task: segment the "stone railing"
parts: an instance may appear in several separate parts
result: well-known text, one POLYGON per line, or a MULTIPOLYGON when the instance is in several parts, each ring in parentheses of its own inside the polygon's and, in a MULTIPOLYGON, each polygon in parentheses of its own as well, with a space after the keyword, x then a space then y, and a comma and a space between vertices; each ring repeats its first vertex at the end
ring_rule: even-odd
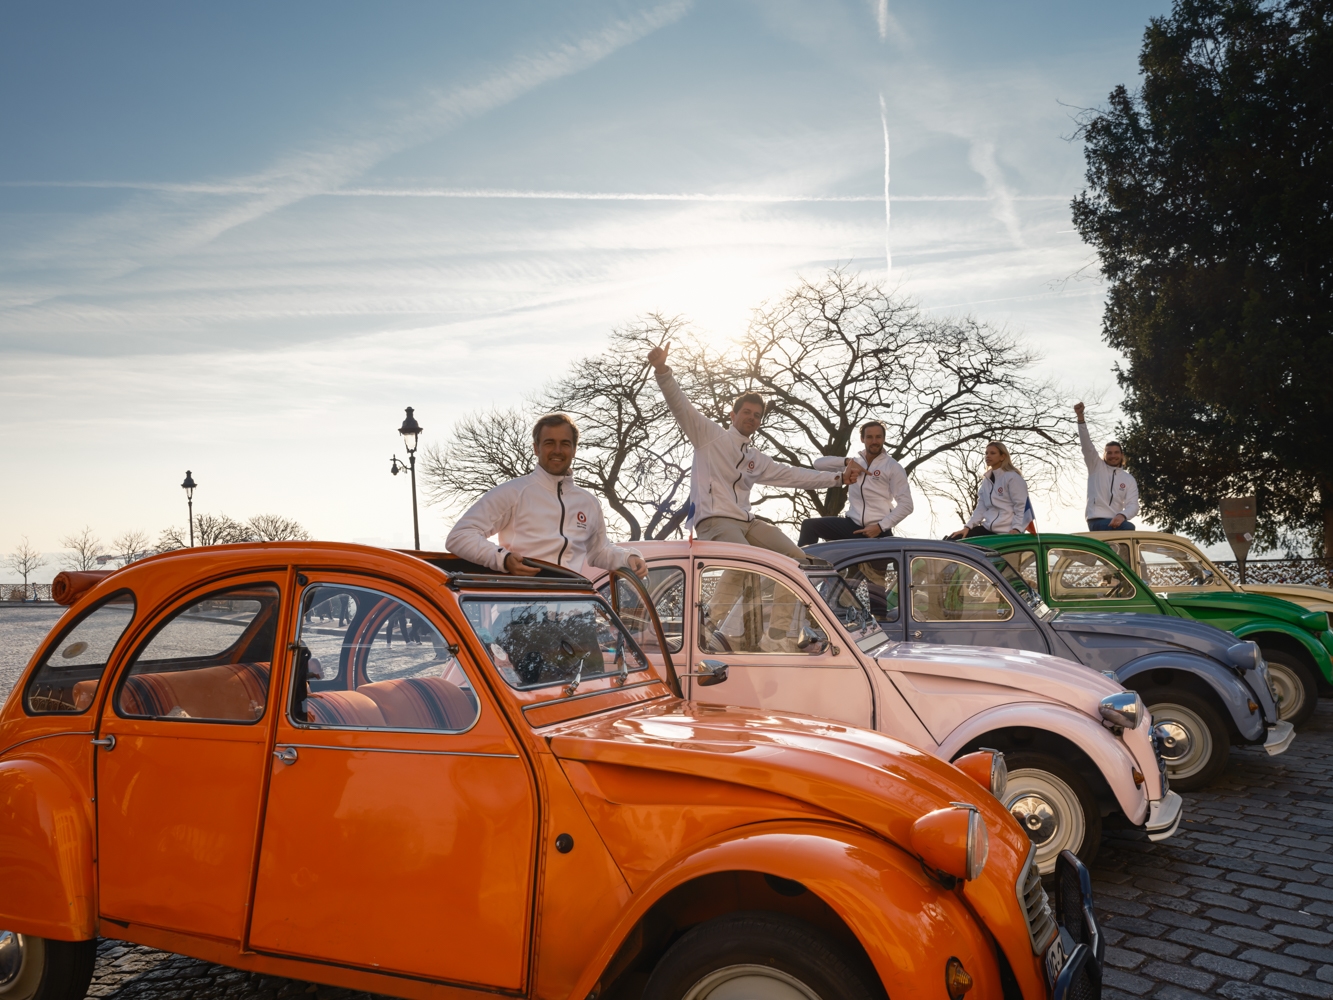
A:
MULTIPOLYGON (((1253 559, 1246 562, 1247 584, 1299 584, 1323 587, 1333 587, 1333 559, 1315 558, 1300 558, 1296 559, 1253 559)), ((1236 561, 1217 561, 1216 565, 1233 581, 1239 582, 1239 569, 1236 561)))
POLYGON ((12 583, 0 583, 0 602, 7 603, 12 603, 40 601, 51 602, 51 584, 28 583, 25 588, 21 581, 12 583))

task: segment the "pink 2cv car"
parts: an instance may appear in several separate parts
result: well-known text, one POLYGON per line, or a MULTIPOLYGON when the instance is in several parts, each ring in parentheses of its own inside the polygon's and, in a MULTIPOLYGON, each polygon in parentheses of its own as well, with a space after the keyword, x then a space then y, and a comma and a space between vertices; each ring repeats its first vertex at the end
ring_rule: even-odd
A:
MULTIPOLYGON (((1033 840, 1041 873, 1052 872, 1061 850, 1071 850, 1087 863, 1099 849, 1103 818, 1119 813, 1155 841, 1171 837, 1181 820, 1182 799, 1170 790, 1151 725, 1139 696, 1100 672, 1043 654, 1000 648, 890 642, 861 598, 827 562, 804 566, 786 556, 755 547, 720 542, 662 541, 635 543, 649 565, 648 587, 688 699, 820 717, 881 732, 949 761, 981 748, 1003 751, 1009 776, 1001 800, 1033 840)), ((608 595, 648 656, 662 662, 654 629, 629 584, 619 583, 613 596, 605 574, 593 581, 608 595)), ((1006 602, 1005 594, 968 594, 969 602, 1006 602)))

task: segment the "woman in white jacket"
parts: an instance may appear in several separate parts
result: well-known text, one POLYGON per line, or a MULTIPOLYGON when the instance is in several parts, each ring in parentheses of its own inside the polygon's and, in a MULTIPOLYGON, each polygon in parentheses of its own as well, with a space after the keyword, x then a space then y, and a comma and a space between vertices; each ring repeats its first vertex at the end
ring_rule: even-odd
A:
POLYGON ((1002 442, 992 441, 987 444, 985 455, 987 470, 979 484, 977 505, 963 528, 948 536, 950 540, 976 535, 1020 533, 1028 526, 1025 514, 1028 498, 1027 486, 1022 476, 1012 463, 1009 451, 1002 442))

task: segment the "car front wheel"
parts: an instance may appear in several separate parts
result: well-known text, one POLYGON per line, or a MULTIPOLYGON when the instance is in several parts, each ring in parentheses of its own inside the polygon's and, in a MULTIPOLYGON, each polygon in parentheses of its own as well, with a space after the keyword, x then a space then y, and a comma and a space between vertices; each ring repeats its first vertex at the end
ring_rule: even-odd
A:
POLYGON ((1297 726, 1308 720, 1315 710, 1318 694, 1318 686, 1316 678, 1307 666, 1294 657, 1278 651, 1264 650, 1263 655, 1268 665, 1269 685, 1277 706, 1279 718, 1297 726))
POLYGON ((85 995, 91 981, 96 954, 96 941, 72 942, 56 941, 0 929, 0 1000, 81 1000, 85 995))
POLYGON ((759 911, 728 914, 695 926, 668 949, 653 971, 642 996, 646 1000, 880 1000, 884 997, 868 963, 851 957, 836 942, 819 931, 785 915, 759 911))
POLYGON ((1216 710, 1204 699, 1190 692, 1181 690, 1151 690, 1140 693, 1152 719, 1152 725, 1161 738, 1161 750, 1171 787, 1178 791, 1193 791, 1207 786, 1220 774, 1229 759, 1230 745, 1228 730, 1216 710))
POLYGON ((1016 751, 1004 753, 1008 777, 1003 803, 1036 846, 1035 862, 1043 875, 1053 871, 1060 852, 1067 849, 1076 854, 1085 864, 1091 863, 1101 845, 1101 810, 1086 782, 1076 771, 1057 758, 1039 752, 1016 751))

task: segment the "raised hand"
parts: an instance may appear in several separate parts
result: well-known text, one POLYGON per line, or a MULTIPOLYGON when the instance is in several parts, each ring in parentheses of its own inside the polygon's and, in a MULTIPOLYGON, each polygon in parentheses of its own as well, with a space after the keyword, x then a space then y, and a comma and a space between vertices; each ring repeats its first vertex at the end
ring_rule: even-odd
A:
POLYGON ((1083 402, 1079 402, 1074 405, 1074 410, 1078 422, 1084 422, 1084 417, 1085 405, 1083 402))
POLYGON ((650 349, 648 356, 648 361, 653 367, 656 372, 660 373, 667 370, 667 357, 671 345, 669 341, 664 344, 650 349))

